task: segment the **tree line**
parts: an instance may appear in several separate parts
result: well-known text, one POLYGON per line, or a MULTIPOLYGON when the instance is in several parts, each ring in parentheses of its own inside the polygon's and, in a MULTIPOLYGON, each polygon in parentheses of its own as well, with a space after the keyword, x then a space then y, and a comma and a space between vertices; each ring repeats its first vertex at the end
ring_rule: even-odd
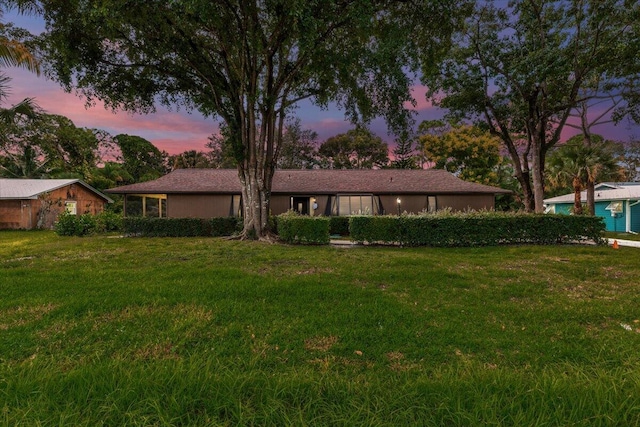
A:
MULTIPOLYGON (((373 117, 382 116, 397 141, 396 165, 425 164, 427 150, 436 166, 456 170, 467 179, 479 179, 478 171, 497 161, 484 181, 512 173, 524 210, 542 212, 544 195, 570 178, 572 188, 584 187, 592 199, 594 179, 605 178, 604 167, 591 167, 594 157, 615 155, 615 151, 595 137, 594 127, 606 120, 640 120, 638 81, 640 68, 640 4, 633 0, 516 0, 505 2, 419 0, 410 2, 392 0, 328 2, 303 2, 284 0, 232 0, 213 6, 205 0, 146 1, 6 0, 5 6, 43 15, 47 30, 41 36, 15 35, 34 48, 47 74, 68 90, 77 90, 90 100, 101 99, 110 108, 141 112, 153 111, 157 103, 194 109, 222 122, 222 133, 210 142, 220 147, 215 155, 236 165, 243 187, 244 235, 269 239, 268 218, 272 175, 287 149, 290 121, 297 103, 306 99, 322 107, 335 102, 356 126, 355 130, 326 141, 316 160, 328 167, 382 167, 385 162, 383 150, 374 144, 362 147, 363 130, 373 117), (444 123, 427 123, 415 134, 412 113, 404 107, 413 101, 409 87, 418 78, 428 89, 426 99, 447 112, 444 123), (581 137, 567 145, 581 150, 560 149, 562 132, 570 125, 578 126, 581 137), (420 139, 431 146, 414 158, 410 149, 420 139), (477 132, 488 133, 499 146, 499 156, 487 145, 488 137, 477 132), (575 158, 575 162, 552 162, 552 157, 575 158), (440 142, 448 144, 454 155, 439 150, 440 142), (461 140, 475 141, 467 149, 455 142, 461 140)), ((186 157, 178 162, 199 162, 186 157)), ((624 153, 633 153, 633 147, 626 147, 624 153)))

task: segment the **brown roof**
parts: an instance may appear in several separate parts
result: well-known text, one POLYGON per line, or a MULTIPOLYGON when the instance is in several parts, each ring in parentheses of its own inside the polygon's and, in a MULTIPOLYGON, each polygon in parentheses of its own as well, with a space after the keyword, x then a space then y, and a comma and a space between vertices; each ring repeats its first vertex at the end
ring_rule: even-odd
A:
MULTIPOLYGON (((511 193, 510 191, 495 187, 463 181, 447 171, 434 169, 420 170, 381 169, 383 170, 279 170, 275 172, 272 189, 272 193, 301 194, 338 194, 343 193, 402 194, 418 193, 427 194, 511 193)), ((107 193, 124 194, 211 193, 231 193, 238 194, 242 191, 237 169, 178 169, 156 180, 109 189, 107 193)))

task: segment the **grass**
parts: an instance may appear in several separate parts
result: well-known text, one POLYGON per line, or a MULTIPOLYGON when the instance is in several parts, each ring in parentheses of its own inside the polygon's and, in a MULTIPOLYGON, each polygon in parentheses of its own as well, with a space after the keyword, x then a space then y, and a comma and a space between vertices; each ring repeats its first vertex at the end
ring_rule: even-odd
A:
POLYGON ((432 249, 300 247, 236 242, 217 239, 61 238, 49 232, 1 232, 0 237, 0 426, 97 426, 356 425, 377 426, 418 425, 585 425, 640 425, 640 251, 633 248, 571 246, 432 249))
POLYGON ((606 232, 605 237, 612 239, 630 240, 633 241, 640 241, 640 235, 635 233, 610 232, 606 232))

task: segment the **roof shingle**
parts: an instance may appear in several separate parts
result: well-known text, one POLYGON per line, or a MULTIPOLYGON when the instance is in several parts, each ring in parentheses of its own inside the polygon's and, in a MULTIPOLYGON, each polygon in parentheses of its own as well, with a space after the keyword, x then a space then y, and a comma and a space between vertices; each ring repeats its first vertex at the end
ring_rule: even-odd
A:
MULTIPOLYGON (((486 193, 497 194, 511 193, 510 191, 495 187, 463 181, 446 171, 433 169, 422 170, 381 169, 383 170, 279 170, 275 172, 272 187, 272 193, 296 194, 338 194, 353 193, 398 194, 424 193, 453 194, 486 193)), ((156 180, 119 187, 107 190, 108 193, 122 194, 201 193, 232 193, 237 194, 241 192, 241 185, 237 170, 233 169, 178 169, 156 180)))

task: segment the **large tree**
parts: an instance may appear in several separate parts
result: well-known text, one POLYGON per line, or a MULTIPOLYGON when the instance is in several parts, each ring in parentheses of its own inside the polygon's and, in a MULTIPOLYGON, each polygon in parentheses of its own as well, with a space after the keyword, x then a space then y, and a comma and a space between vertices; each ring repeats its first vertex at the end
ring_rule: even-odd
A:
POLYGON ((134 182, 141 182, 156 179, 169 171, 167 165, 169 155, 165 152, 160 150, 149 141, 141 137, 133 135, 120 134, 112 138, 119 149, 120 153, 117 158, 122 164, 127 173, 133 178, 134 182))
POLYGON ((51 66, 50 73, 68 89, 77 88, 91 101, 98 97, 111 107, 140 111, 152 111, 155 103, 179 104, 222 119, 228 129, 242 184, 244 227, 243 236, 267 237, 271 184, 287 115, 299 100, 310 98, 322 106, 333 100, 344 109, 351 120, 364 122, 377 115, 383 115, 394 132, 404 127, 409 115, 402 104, 410 99, 408 69, 415 69, 414 57, 418 51, 432 58, 442 53, 448 45, 448 32, 463 2, 379 0, 302 1, 296 0, 226 0, 213 3, 207 0, 152 0, 142 1, 116 0, 41 0, 47 27, 45 48, 51 66))
POLYGON ((595 94, 584 89, 593 87, 593 81, 600 79, 602 88, 610 91, 636 81, 630 76, 637 75, 638 23, 640 19, 640 5, 634 0, 513 0, 506 3, 478 2, 474 14, 457 35, 449 58, 441 64, 424 63, 424 80, 429 88, 428 96, 438 105, 448 109, 452 115, 482 122, 494 134, 500 137, 511 158, 516 176, 523 190, 526 210, 543 211, 545 156, 560 139, 561 133, 574 107, 595 94))
POLYGON ((308 129, 303 129, 301 123, 300 119, 296 119, 286 124, 277 162, 277 168, 282 169, 312 169, 319 166, 317 137, 319 136, 315 131, 308 129))
POLYGON ((426 161, 433 163, 434 167, 438 169, 444 169, 455 174, 463 180, 490 185, 499 185, 499 180, 498 168, 503 160, 500 154, 500 140, 488 132, 477 127, 458 123, 447 124, 441 121, 425 121, 420 124, 418 142, 423 156, 426 161))
POLYGON ((358 128, 347 131, 349 132, 331 137, 321 144, 318 151, 321 158, 322 167, 333 169, 365 169, 380 168, 388 166, 389 162, 389 147, 380 137, 374 134, 370 130, 363 128, 358 128))
POLYGON ((71 120, 63 116, 48 114, 36 111, 36 115, 17 115, 12 122, 4 124, 0 129, 0 175, 15 177, 42 178, 77 177, 91 182, 91 176, 97 165, 103 161, 103 151, 107 148, 110 138, 106 138, 104 131, 76 127, 71 120))

